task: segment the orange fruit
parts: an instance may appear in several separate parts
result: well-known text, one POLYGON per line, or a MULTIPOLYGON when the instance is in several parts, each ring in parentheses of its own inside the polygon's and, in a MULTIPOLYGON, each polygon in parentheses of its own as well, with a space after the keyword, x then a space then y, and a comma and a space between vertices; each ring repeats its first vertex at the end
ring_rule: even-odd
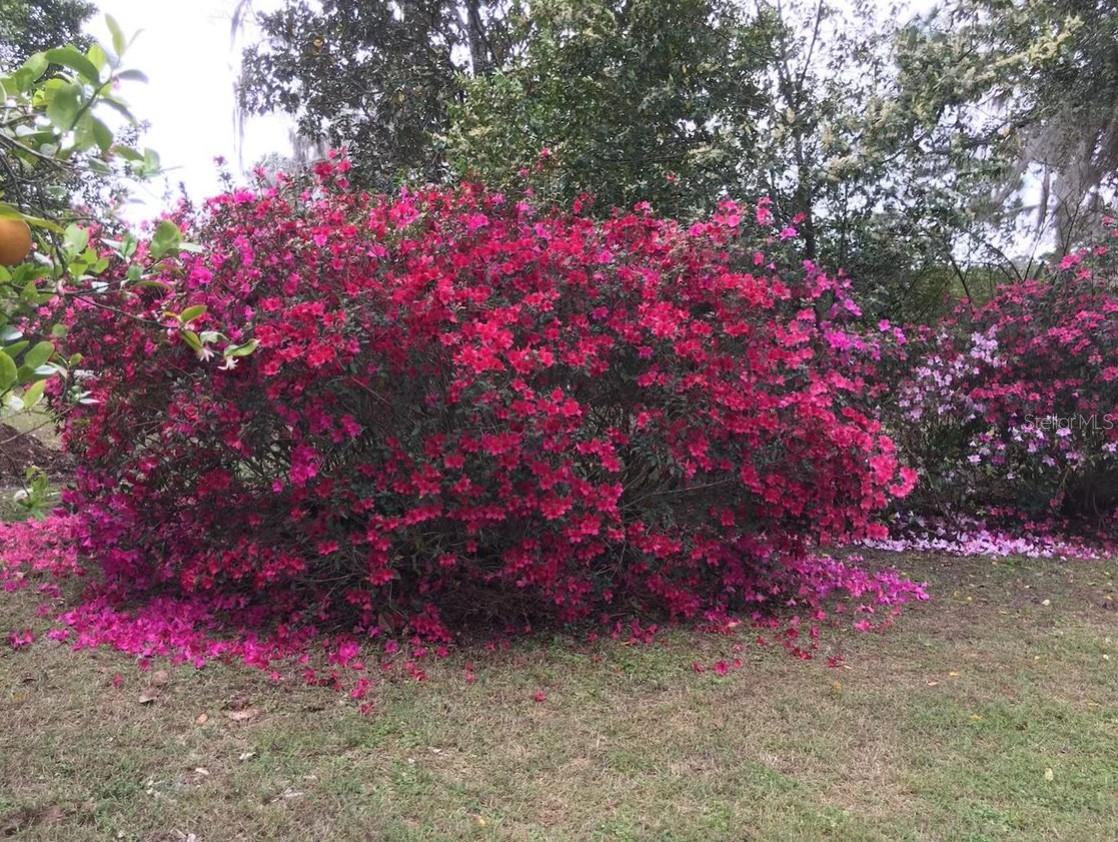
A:
POLYGON ((29 227, 23 220, 7 218, 8 219, 0 219, 0 265, 13 266, 22 262, 26 259, 32 248, 32 239, 29 227))

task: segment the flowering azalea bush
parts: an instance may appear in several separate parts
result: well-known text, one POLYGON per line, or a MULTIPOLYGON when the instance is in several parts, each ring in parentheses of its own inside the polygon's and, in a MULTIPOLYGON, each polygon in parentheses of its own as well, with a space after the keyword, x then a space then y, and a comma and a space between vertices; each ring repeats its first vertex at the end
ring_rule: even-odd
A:
MULTIPOLYGON (((1002 287, 990 302, 977 308, 963 306, 941 324, 895 337, 887 324, 885 362, 881 369, 891 431, 903 453, 922 472, 920 490, 912 501, 920 508, 967 510, 1009 508, 1028 517, 1112 515, 1118 503, 1118 272, 1110 246, 1103 244, 1066 255, 1047 281, 1031 280, 1002 287)), ((1118 228, 1109 221, 1109 240, 1118 235, 1118 228)))
MULTIPOLYGON (((242 643, 258 628, 282 644, 316 628, 442 647, 466 626, 519 627, 535 619, 614 621, 622 615, 723 623, 731 611, 770 615, 778 606, 803 605, 819 620, 822 601, 838 592, 887 615, 923 590, 890 574, 873 574, 807 553, 813 544, 884 535, 873 516, 914 482, 868 405, 861 370, 872 351, 844 322, 857 312, 844 282, 811 265, 785 266, 780 245, 796 231, 774 225, 766 201, 749 210, 727 201, 712 218, 689 227, 653 216, 648 207, 595 222, 578 203, 571 212, 546 211, 472 185, 375 197, 348 190, 345 160, 320 163, 312 186, 285 180, 220 195, 198 210, 183 208, 174 220, 200 248, 144 276, 143 292, 66 302, 67 352, 81 355, 89 395, 67 418, 63 441, 81 459, 74 487, 66 493, 83 553, 99 565, 103 589, 67 622, 91 639, 151 652, 153 628, 164 652, 172 639, 189 658, 215 654, 186 631, 234 618, 242 643)), ((137 277, 123 264, 116 267, 121 287, 137 277)))

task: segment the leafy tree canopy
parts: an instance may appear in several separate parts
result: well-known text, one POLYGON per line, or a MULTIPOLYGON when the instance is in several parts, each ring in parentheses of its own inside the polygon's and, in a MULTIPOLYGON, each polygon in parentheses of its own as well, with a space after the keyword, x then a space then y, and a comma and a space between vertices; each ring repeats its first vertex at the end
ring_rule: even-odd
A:
POLYGON ((736 191, 757 165, 757 118, 764 101, 759 75, 769 60, 773 23, 767 15, 750 20, 735 3, 700 0, 548 0, 511 20, 511 31, 519 49, 504 69, 466 81, 464 97, 453 107, 448 146, 455 171, 464 176, 480 175, 490 184, 500 184, 546 149, 556 160, 544 169, 543 189, 567 201, 583 192, 593 193, 605 209, 649 200, 660 212, 688 216, 710 206, 722 193, 736 191))
MULTIPOLYGON (((461 3, 438 0, 328 0, 319 4, 292 0, 277 11, 256 16, 264 38, 245 51, 239 94, 241 106, 251 114, 277 110, 295 115, 302 136, 348 148, 356 164, 355 178, 362 184, 385 189, 400 179, 437 180, 446 174, 446 166, 432 139, 447 128, 449 104, 462 95, 461 73, 482 72, 505 61, 509 51, 504 4, 471 0, 461 3)), ((240 15, 248 11, 247 3, 241 4, 240 15)))
POLYGON ((27 60, 31 55, 65 44, 71 44, 83 50, 90 46, 90 39, 82 33, 83 26, 96 10, 95 4, 83 0, 0 0, 0 70, 12 70, 27 60))

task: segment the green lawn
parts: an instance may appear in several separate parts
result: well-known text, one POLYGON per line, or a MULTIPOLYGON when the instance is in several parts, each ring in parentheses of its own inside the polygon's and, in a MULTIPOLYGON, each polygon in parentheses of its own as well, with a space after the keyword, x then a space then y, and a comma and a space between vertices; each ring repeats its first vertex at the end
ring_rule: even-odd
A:
MULTIPOLYGON (((177 669, 141 675, 118 653, 72 653, 47 641, 21 652, 0 648, 0 833, 30 839, 255 840, 526 839, 854 840, 1112 840, 1118 838, 1118 661, 1115 563, 966 560, 910 556, 902 568, 932 583, 934 601, 909 610, 890 634, 838 636, 849 657, 842 670, 794 660, 780 652, 746 647, 746 667, 723 678, 691 671, 690 663, 730 654, 728 640, 679 631, 646 648, 609 642, 590 648, 551 638, 520 641, 509 653, 463 653, 431 667, 427 683, 396 683, 379 691, 377 713, 365 717, 329 691, 271 685, 246 668, 177 669), (462 661, 475 662, 478 682, 462 682, 462 661), (116 671, 126 676, 119 690, 110 681, 116 671)), ((0 631, 32 622, 33 594, 0 595, 0 631)))

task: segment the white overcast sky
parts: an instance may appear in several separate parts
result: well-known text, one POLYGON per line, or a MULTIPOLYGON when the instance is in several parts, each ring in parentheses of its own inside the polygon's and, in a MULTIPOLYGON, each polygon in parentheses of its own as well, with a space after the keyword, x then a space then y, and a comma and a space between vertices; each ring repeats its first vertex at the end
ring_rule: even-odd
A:
MULTIPOLYGON (((204 198, 218 191, 217 171, 213 163, 215 156, 224 156, 236 173, 238 166, 233 84, 241 46, 231 44, 230 29, 235 0, 98 0, 100 12, 89 21, 88 32, 103 42, 111 44, 103 14, 112 14, 127 36, 140 32, 125 56, 125 65, 142 70, 149 78, 147 85, 130 81, 120 92, 138 118, 151 124, 141 143, 158 151, 172 188, 182 181, 193 198, 204 198)), ((269 152, 289 153, 288 121, 278 115, 250 119, 245 127, 241 158, 247 168, 269 152)), ((136 197, 142 204, 126 214, 135 221, 152 218, 163 206, 163 185, 155 183, 138 188, 136 197)), ((275 0, 254 0, 253 7, 262 11, 279 4, 275 0)))

